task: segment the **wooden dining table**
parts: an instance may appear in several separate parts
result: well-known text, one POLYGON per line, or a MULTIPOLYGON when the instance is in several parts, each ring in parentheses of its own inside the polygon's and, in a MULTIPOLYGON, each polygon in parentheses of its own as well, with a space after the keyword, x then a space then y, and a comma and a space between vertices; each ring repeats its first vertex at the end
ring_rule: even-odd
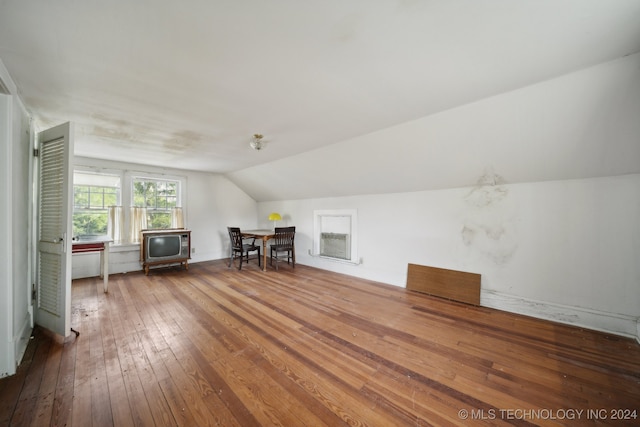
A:
POLYGON ((263 256, 262 265, 262 270, 266 272, 267 258, 267 241, 275 237, 275 231, 271 229, 257 229, 255 230, 241 230, 241 234, 243 238, 253 238, 262 240, 262 258, 263 256))

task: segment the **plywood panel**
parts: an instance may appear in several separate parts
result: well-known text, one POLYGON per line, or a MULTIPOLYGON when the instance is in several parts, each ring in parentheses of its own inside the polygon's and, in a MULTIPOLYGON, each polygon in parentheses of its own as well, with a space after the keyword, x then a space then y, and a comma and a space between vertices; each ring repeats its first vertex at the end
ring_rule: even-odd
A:
POLYGON ((480 291, 481 275, 479 274, 412 264, 408 264, 407 289, 416 291, 452 300, 480 306, 480 291))

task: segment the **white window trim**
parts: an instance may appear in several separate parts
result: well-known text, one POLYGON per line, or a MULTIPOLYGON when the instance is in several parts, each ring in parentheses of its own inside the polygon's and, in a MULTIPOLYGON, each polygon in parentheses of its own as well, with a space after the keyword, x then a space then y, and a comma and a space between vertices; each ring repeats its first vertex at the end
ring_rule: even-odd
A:
MULTIPOLYGON (((88 174, 111 176, 118 177, 119 179, 119 191, 117 204, 122 204, 123 200, 123 186, 125 185, 124 180, 124 172, 121 170, 109 168, 89 167, 91 166, 73 165, 73 172, 88 174)), ((72 215, 76 213, 75 204, 75 200, 74 202, 72 215)), ((73 181, 72 187, 77 184, 73 181)), ((74 192, 75 195, 75 189, 74 192)))
POLYGON ((168 181, 173 181, 178 182, 179 186, 178 191, 178 196, 176 202, 176 206, 185 209, 183 202, 185 199, 186 177, 180 176, 166 175, 149 173, 133 172, 125 172, 126 184, 128 205, 132 207, 134 202, 132 188, 134 180, 139 180, 168 181))
MULTIPOLYGON (((187 180, 186 176, 172 175, 159 173, 138 171, 132 170, 128 170, 124 172, 125 182, 123 185, 123 200, 127 200, 127 205, 125 211, 125 225, 129 230, 131 218, 129 211, 129 208, 133 206, 133 183, 134 179, 141 179, 175 181, 179 183, 179 193, 176 202, 176 207, 182 207, 184 225, 187 229, 188 219, 188 215, 185 201, 187 200, 186 193, 187 185, 187 180)), ((140 243, 128 242, 132 245, 139 245, 140 243)))
POLYGON ((360 263, 358 256, 358 244, 357 209, 342 209, 338 210, 314 210, 314 224, 313 249, 312 256, 337 262, 352 264, 356 265, 360 263), (322 218, 327 216, 340 217, 350 217, 350 255, 349 259, 343 259, 320 255, 320 234, 322 231, 322 218))

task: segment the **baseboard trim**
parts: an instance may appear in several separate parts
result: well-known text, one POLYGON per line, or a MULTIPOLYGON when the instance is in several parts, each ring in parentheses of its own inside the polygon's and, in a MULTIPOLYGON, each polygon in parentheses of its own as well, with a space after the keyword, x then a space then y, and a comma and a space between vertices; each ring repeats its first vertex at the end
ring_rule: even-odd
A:
POLYGON ((26 315, 22 325, 19 332, 14 339, 14 347, 15 361, 16 367, 20 365, 30 339, 32 331, 32 326, 31 319, 29 314, 26 315))
POLYGON ((30 313, 28 313, 24 319, 18 333, 9 341, 7 342, 6 353, 3 348, 3 353, 0 357, 2 361, 0 364, 0 378, 10 376, 15 374, 25 352, 31 336, 32 329, 30 313))
POLYGON ((524 298, 492 291, 481 290, 481 306, 487 307, 567 324, 632 338, 640 343, 640 318, 579 307, 552 303, 524 298))

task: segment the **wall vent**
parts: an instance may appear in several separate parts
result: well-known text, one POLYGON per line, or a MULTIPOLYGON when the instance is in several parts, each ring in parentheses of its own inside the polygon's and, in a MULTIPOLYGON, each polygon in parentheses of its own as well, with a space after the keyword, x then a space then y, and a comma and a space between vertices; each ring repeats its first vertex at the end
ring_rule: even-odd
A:
POLYGON ((320 233, 320 256, 324 256, 334 258, 348 260, 351 252, 349 234, 329 233, 320 233))

